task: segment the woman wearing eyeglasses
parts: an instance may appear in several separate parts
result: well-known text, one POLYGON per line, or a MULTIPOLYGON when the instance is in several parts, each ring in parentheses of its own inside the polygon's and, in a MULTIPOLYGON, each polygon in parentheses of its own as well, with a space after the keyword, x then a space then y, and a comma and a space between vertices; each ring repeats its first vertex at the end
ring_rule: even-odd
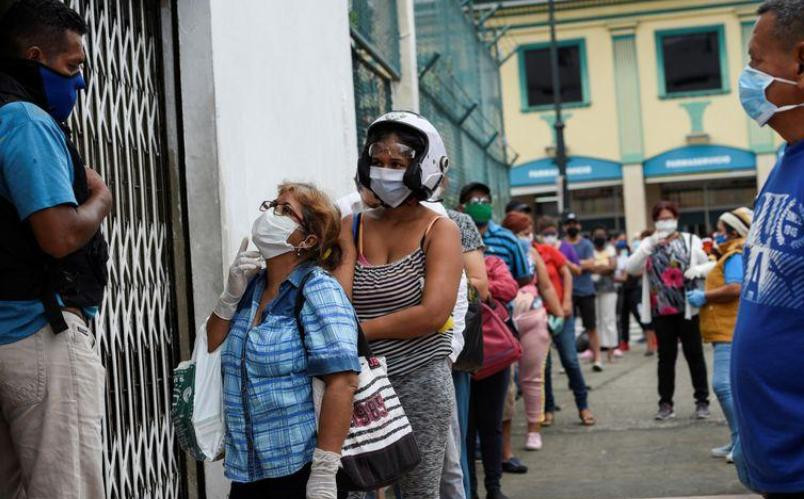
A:
POLYGON ((352 419, 352 401, 360 368, 357 353, 357 326, 353 308, 340 285, 327 271, 338 265, 341 255, 339 242, 340 218, 336 208, 322 192, 309 184, 288 183, 280 185, 278 199, 261 204, 262 215, 253 223, 252 240, 259 251, 247 251, 248 239, 244 240, 230 269, 224 291, 207 322, 208 346, 212 352, 224 343, 222 357, 224 407, 226 426, 224 473, 232 482, 230 498, 270 497, 285 498, 335 498, 337 489, 335 479, 340 460, 340 451, 352 419), (313 400, 311 380, 313 376, 322 378, 326 385, 317 429, 313 400), (296 318, 297 293, 303 293, 303 308, 296 318), (305 333, 302 341, 299 322, 305 333))
POLYGON ((448 165, 445 148, 437 131, 427 120, 411 112, 391 112, 379 118, 369 127, 365 146, 358 164, 358 179, 361 185, 371 190, 381 202, 383 206, 344 219, 341 240, 345 250, 343 263, 337 273, 345 289, 351 293, 354 306, 374 354, 386 358, 388 374, 413 429, 421 457, 421 463, 398 482, 403 497, 437 497, 452 413, 455 403, 449 357, 451 350, 450 314, 455 304, 462 267, 459 229, 451 220, 421 205, 420 201, 429 199, 436 190, 448 165))

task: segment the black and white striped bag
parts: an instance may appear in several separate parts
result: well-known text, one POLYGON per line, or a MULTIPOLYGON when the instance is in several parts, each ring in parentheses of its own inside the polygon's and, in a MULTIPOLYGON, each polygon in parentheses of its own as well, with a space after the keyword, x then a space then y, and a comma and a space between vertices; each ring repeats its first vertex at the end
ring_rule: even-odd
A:
MULTIPOLYGON (((389 380, 384 357, 374 357, 358 321, 358 352, 361 370, 353 402, 354 406, 351 426, 341 451, 341 467, 337 478, 339 490, 354 490, 369 491, 378 489, 397 482, 404 474, 417 466, 420 461, 419 450, 411 427, 400 401, 389 380)), ((305 333, 300 314, 304 304, 303 287, 312 273, 308 273, 303 279, 297 292, 295 314, 303 346, 305 333)), ((313 399, 318 423, 325 384, 321 379, 313 378, 313 399)))

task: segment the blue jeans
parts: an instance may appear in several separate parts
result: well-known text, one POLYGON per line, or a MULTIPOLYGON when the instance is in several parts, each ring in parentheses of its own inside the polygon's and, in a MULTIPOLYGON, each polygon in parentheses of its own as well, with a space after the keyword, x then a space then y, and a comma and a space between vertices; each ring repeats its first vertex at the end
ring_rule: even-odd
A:
POLYGON ((716 395, 728 424, 731 434, 731 446, 733 447, 737 441, 738 431, 731 390, 730 375, 731 351, 732 343, 721 342, 717 342, 713 344, 714 353, 713 362, 713 376, 712 380, 713 390, 716 395))
MULTIPOLYGON (((552 338, 558 351, 561 363, 569 379, 569 385, 574 394, 576 406, 579 411, 588 408, 588 396, 587 387, 581 369, 577 354, 575 336, 575 318, 570 316, 565 322, 562 332, 552 338)), ((551 366, 552 362, 550 353, 547 360, 545 372, 545 412, 554 412, 555 405, 552 388, 551 366)))
POLYGON ((470 391, 470 373, 453 371, 452 373, 455 392, 458 419, 461 437, 460 443, 461 453, 461 466, 463 473, 463 481, 466 497, 470 497, 469 461, 466 443, 466 438, 468 429, 470 391))

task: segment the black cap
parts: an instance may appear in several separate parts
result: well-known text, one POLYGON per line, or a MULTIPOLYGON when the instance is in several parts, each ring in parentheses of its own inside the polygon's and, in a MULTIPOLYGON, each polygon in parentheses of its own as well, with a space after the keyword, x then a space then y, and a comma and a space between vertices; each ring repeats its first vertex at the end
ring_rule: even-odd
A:
POLYGON ((530 214, 532 210, 531 206, 521 201, 515 200, 511 200, 505 207, 505 213, 514 212, 520 212, 530 214))
POLYGON ((490 188, 486 185, 482 183, 478 182, 473 182, 468 184, 467 184, 461 189, 459 197, 459 202, 464 205, 468 200, 469 194, 474 191, 481 191, 485 193, 491 199, 491 193, 490 188))
POLYGON ((562 222, 564 225, 574 222, 578 222, 578 218, 576 214, 573 212, 568 212, 563 215, 562 222))

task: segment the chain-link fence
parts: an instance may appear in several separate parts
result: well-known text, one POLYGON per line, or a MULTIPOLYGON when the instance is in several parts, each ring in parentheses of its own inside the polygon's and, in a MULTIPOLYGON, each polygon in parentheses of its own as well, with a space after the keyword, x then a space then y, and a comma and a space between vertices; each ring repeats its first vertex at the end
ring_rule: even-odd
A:
POLYGON ((366 130, 374 118, 392 109, 391 82, 399 78, 400 57, 397 6, 395 0, 350 0, 350 28, 352 40, 352 54, 355 102, 357 126, 358 147, 362 147, 366 130))
POLYGON ((496 216, 501 216, 505 203, 509 200, 508 157, 504 136, 498 66, 494 50, 479 37, 475 24, 465 12, 459 0, 415 0, 415 13, 420 92, 421 113, 433 122, 445 139, 451 162, 449 187, 446 196, 449 204, 457 204, 457 193, 464 184, 475 181, 486 183, 492 189, 496 216))

